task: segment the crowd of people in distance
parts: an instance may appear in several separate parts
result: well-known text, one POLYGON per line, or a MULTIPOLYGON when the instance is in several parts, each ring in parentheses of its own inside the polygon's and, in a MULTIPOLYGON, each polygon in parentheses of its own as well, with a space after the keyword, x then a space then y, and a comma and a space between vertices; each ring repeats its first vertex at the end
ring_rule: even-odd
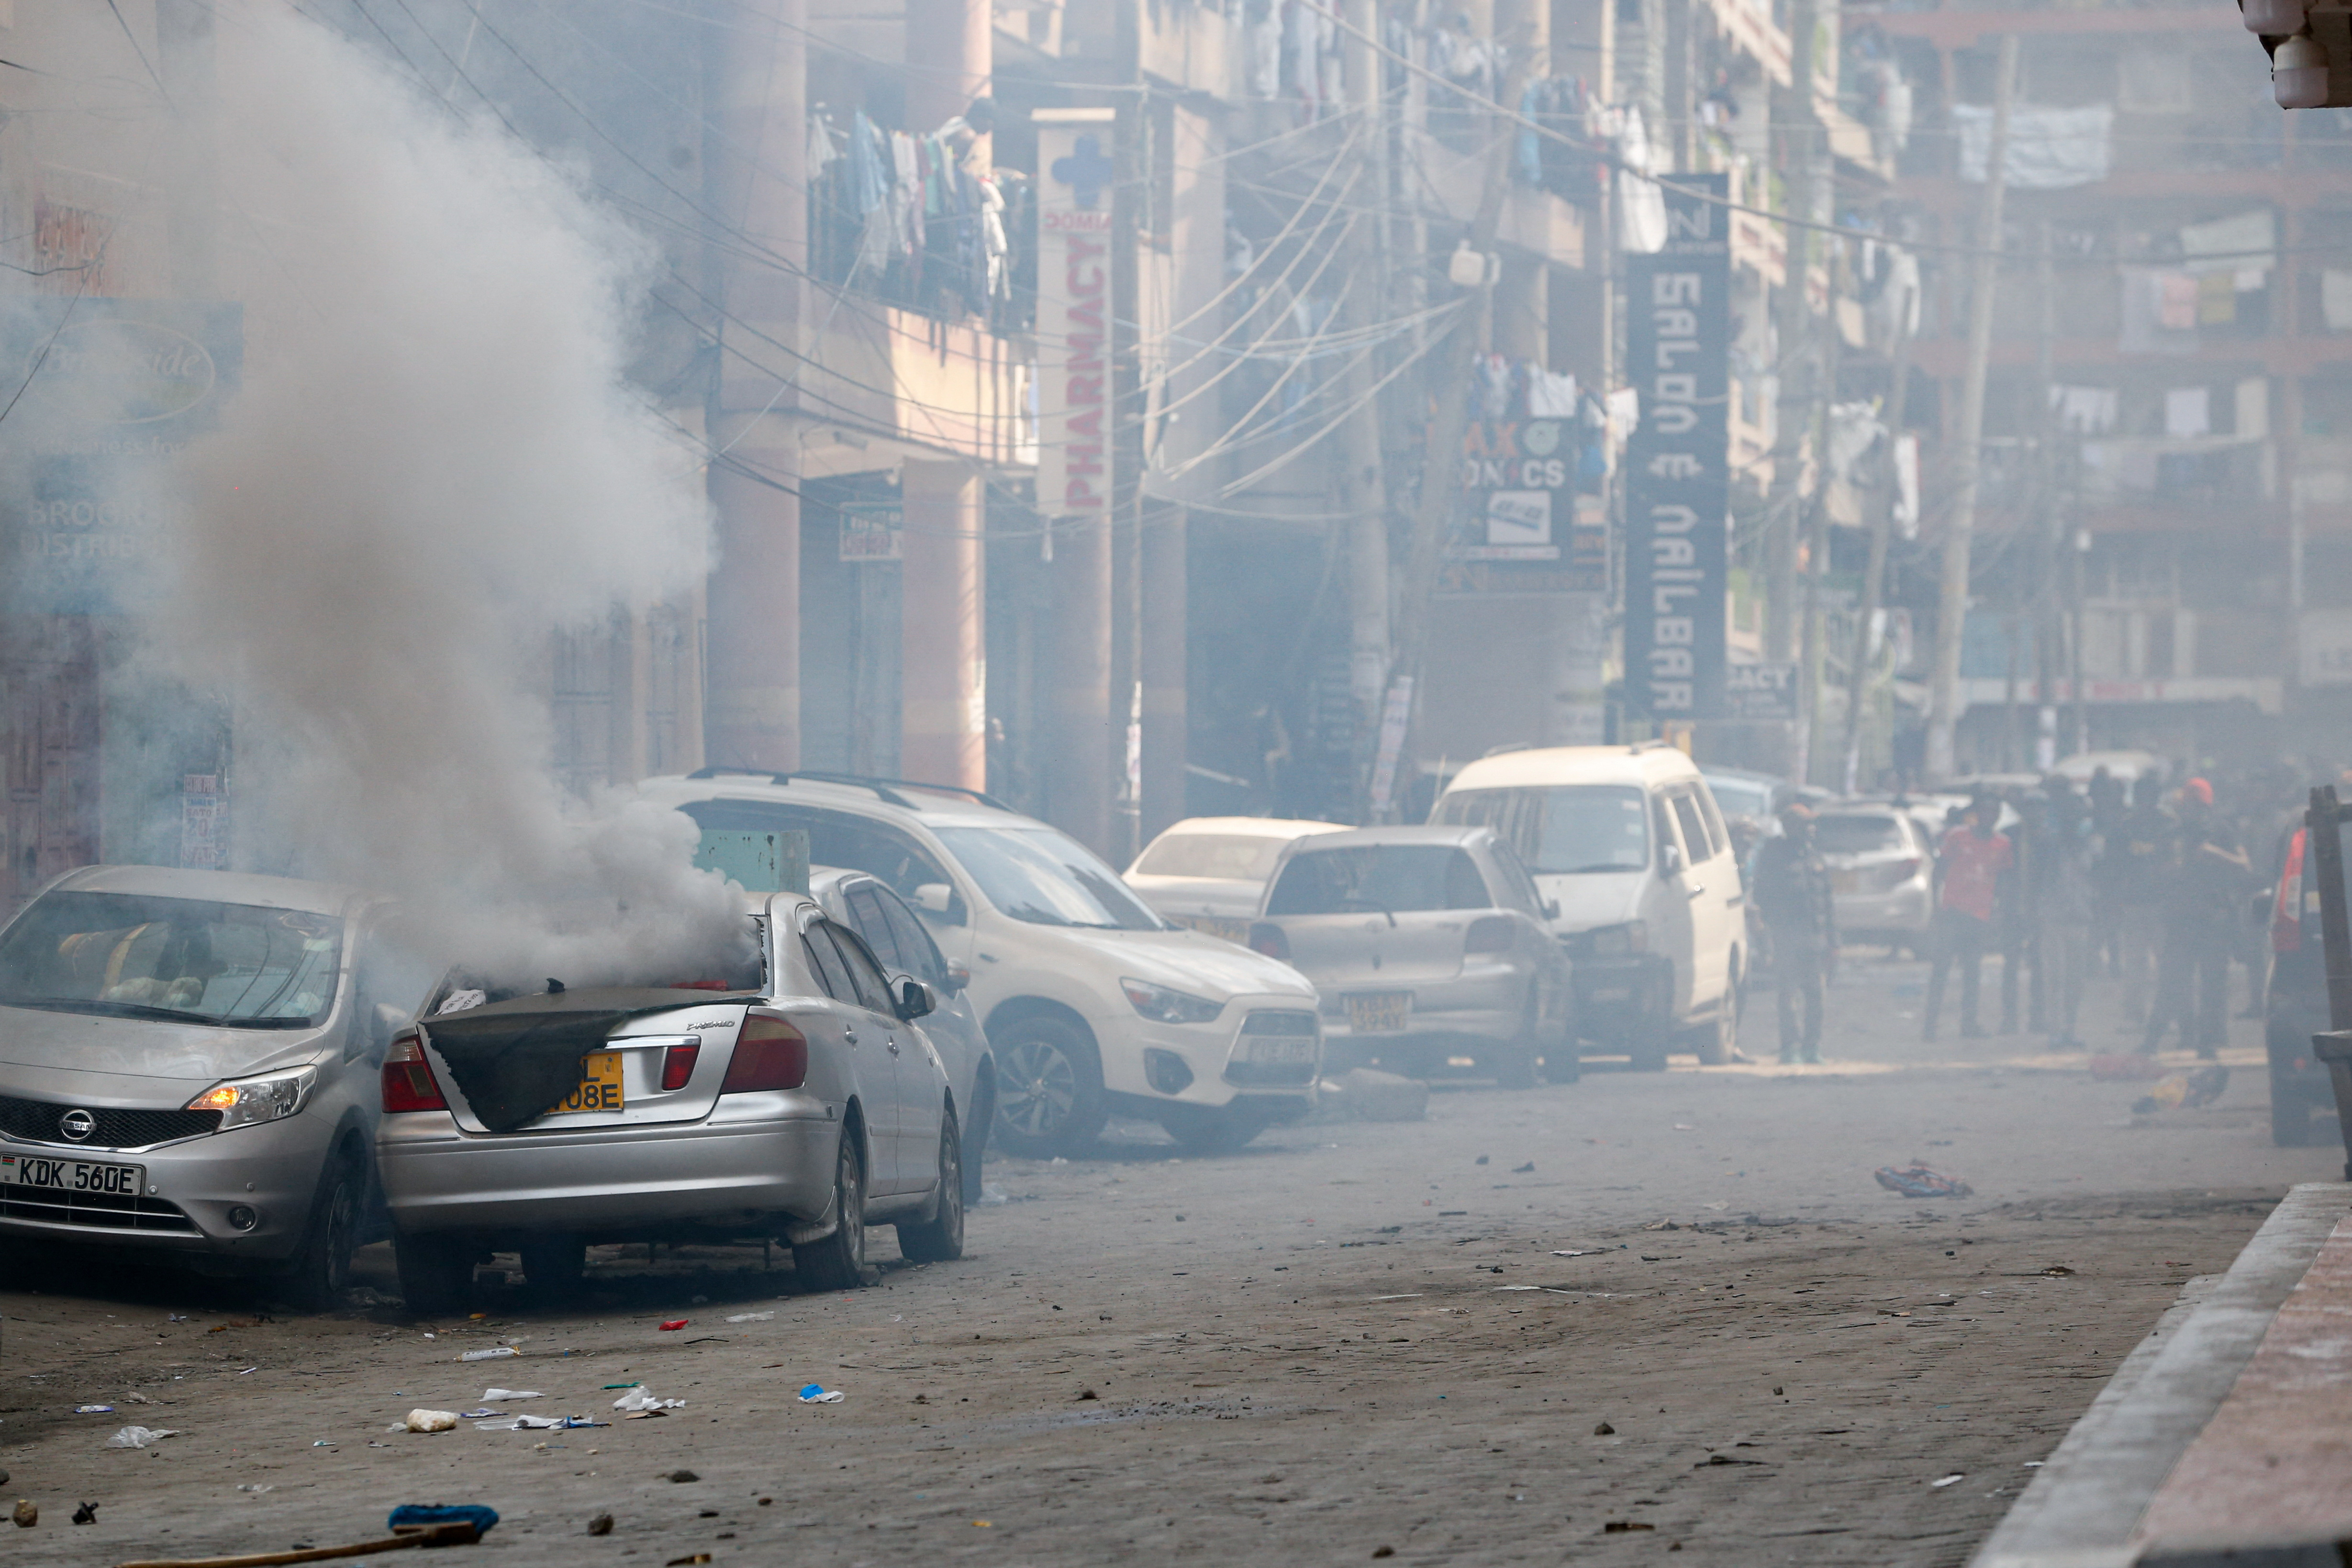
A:
MULTIPOLYGON (((2124 781, 2100 768, 2083 788, 2054 773, 2035 789, 1980 789, 1949 810, 1935 847, 1933 916, 1922 1037, 1933 1042, 1955 978, 1960 1037, 2045 1034, 2053 1049, 2088 1049, 2078 1032, 2084 987, 2098 975, 2121 979, 2128 1019, 2141 1030, 2138 1050, 2153 1055, 2175 1034, 2179 1046, 2210 1060, 2226 1041, 2232 965, 2247 970, 2245 1017, 2259 1016, 2267 965, 2266 918, 2255 906, 2276 883, 2287 843, 2308 801, 2303 769, 2282 766, 2255 773, 2173 768, 2124 781), (1987 1030, 1979 1008, 1986 958, 2000 959, 1998 1028, 1987 1030)), ((1827 873, 1811 840, 1811 812, 1796 803, 1781 810, 1782 833, 1761 842, 1748 863, 1750 891, 1770 931, 1777 968, 1786 949, 1795 972, 1780 977, 1782 1061, 1819 1061, 1821 980, 1838 951, 1827 873)))

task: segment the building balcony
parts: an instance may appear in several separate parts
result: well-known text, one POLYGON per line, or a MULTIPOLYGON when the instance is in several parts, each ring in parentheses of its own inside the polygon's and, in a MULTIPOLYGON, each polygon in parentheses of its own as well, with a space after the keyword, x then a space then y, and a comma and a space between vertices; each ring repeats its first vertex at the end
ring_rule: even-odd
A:
MULTIPOLYGON (((1541 257, 1556 265, 1581 270, 1586 262, 1585 215, 1580 208, 1549 191, 1514 182, 1505 200, 1497 234, 1497 242, 1541 257)), ((1406 164, 1412 184, 1408 189, 1425 209, 1466 225, 1475 216, 1485 181, 1485 159, 1457 151, 1429 134, 1408 131, 1405 141, 1406 164)))
POLYGON ((998 336, 972 323, 949 323, 852 292, 816 291, 814 313, 824 325, 812 350, 818 367, 803 369, 796 392, 797 414, 811 428, 802 441, 802 472, 811 477, 889 467, 899 459, 951 455, 992 466, 1020 466, 1035 463, 1035 434, 1027 402, 1031 354, 1024 343, 998 336))

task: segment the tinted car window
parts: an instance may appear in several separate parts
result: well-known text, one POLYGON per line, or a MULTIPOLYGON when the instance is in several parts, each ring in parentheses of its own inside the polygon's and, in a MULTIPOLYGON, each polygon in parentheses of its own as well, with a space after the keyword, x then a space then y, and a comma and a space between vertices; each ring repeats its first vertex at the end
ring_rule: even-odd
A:
POLYGON ((911 910, 894 895, 883 891, 876 895, 896 936, 898 949, 908 971, 919 978, 935 985, 943 985, 947 980, 946 966, 938 947, 911 910))
MULTIPOLYGON (((954 885, 936 859, 911 837, 887 825, 838 811, 773 802, 722 799, 687 802, 679 809, 702 829, 748 831, 802 831, 809 834, 809 863, 864 871, 908 898, 922 884, 954 885)), ((932 916, 961 925, 966 916, 960 898, 951 897, 947 913, 932 916)))
POLYGON ((901 953, 897 937, 883 911, 879 896, 869 884, 855 888, 847 894, 848 924, 863 938, 875 956, 887 969, 912 971, 901 953))
POLYGON ((1268 915, 1310 915, 1374 911, 1391 914, 1492 907, 1494 903, 1473 860, 1460 848, 1439 844, 1389 844, 1309 851, 1294 855, 1282 870, 1266 904, 1268 915))
POLYGON ((876 960, 855 934, 827 920, 818 927, 833 938, 856 992, 856 1004, 886 1015, 894 1013, 888 984, 876 960))
POLYGON ((1167 927, 1097 856, 1055 829, 1040 825, 1013 828, 958 826, 938 828, 939 836, 988 899, 1003 915, 1025 923, 1103 929, 1161 930, 1167 927))
POLYGON ((1687 791, 1675 793, 1671 799, 1688 852, 1695 862, 1713 858, 1714 848, 1695 797, 1687 791))
POLYGON ((0 1005, 247 1028, 289 1028, 310 1025, 329 1014, 336 992, 344 925, 337 916, 269 907, 133 894, 57 891, 39 899, 0 936, 0 1005))
POLYGON ((822 927, 813 927, 802 939, 809 964, 828 997, 853 1006, 861 1005, 847 971, 831 940, 824 935, 822 927))

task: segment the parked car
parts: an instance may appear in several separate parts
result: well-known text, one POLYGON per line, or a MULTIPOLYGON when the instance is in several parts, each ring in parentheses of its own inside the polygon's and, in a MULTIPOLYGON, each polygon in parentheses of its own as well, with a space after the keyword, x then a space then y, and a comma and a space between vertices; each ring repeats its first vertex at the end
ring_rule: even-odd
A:
POLYGON ((965 1213, 959 1110, 939 1052, 919 1021, 937 1010, 938 993, 911 977, 893 987, 865 941, 801 894, 746 894, 759 956, 738 972, 685 977, 675 987, 578 988, 524 995, 453 974, 390 1048, 382 1072, 378 1156, 403 1292, 412 1312, 433 1314, 462 1306, 476 1264, 496 1249, 518 1251, 533 1291, 556 1295, 579 1281, 589 1244, 637 1240, 782 1239, 813 1289, 852 1289, 863 1282, 868 1224, 895 1223, 902 1252, 921 1262, 960 1257, 965 1213))
POLYGON ((1244 946, 1276 862, 1285 845, 1302 836, 1346 831, 1340 824, 1290 819, 1223 817, 1186 819, 1171 825, 1152 840, 1129 867, 1124 879, 1140 899, 1169 921, 1244 946))
POLYGON ((1570 966, 1548 925, 1548 908, 1518 855, 1489 827, 1381 827, 1300 838, 1285 847, 1250 937, 1258 950, 1299 968, 1321 992, 1327 1060, 1348 1065, 1377 1065, 1425 1077, 1442 1073, 1459 1054, 1510 1089, 1531 1086, 1539 1064, 1555 1082, 1574 1081, 1579 1068, 1570 966))
MULTIPOLYGON (((2337 1113, 2329 1070, 2312 1055, 2312 1037, 2331 1028, 2321 933, 2318 892, 2306 853, 2306 829, 2296 827, 2284 841, 2269 904, 2271 967, 2264 996, 2264 1027, 2273 1145, 2298 1147, 2313 1140, 2315 1113, 2337 1113)), ((2352 868, 2352 831, 2339 828, 2346 841, 2347 868, 2352 868)))
POLYGON ((887 885, 866 873, 823 868, 812 871, 811 894, 831 917, 856 931, 880 961, 894 986, 904 977, 922 980, 937 993, 939 1008, 923 1020, 923 1030, 940 1053, 961 1115, 964 1197, 969 1205, 981 1197, 984 1148, 995 1113, 995 1069, 989 1045, 967 991, 971 977, 964 966, 949 964, 914 912, 887 885))
POLYGON ((1740 980, 1746 956, 1745 899, 1740 869, 1723 818, 1703 777, 1686 756, 1663 742, 1640 745, 1529 750, 1474 761, 1455 775, 1433 811, 1433 822, 1493 827, 1531 869, 1542 897, 1560 911, 1549 919, 1572 964, 1577 1023, 1584 1038, 1627 1055, 1639 1070, 1662 1070, 1674 1049, 1695 1051, 1704 1062, 1727 1062, 1736 1046, 1740 980))
POLYGON ((968 967, 971 996, 994 1056, 998 1146, 1029 1157, 1085 1152, 1113 1112, 1155 1121, 1188 1148, 1229 1148, 1276 1122, 1306 1114, 1321 1058, 1315 988, 1293 968, 1220 939, 1170 925, 1144 904, 1101 860, 1060 831, 971 790, 842 776, 745 774, 707 769, 693 777, 649 780, 646 797, 682 810, 706 831, 805 831, 814 862, 864 870, 901 895, 917 912, 949 963, 968 967))
POLYGON ((1843 805, 1820 813, 1814 827, 1815 841, 1831 873, 1835 917, 1841 939, 1847 943, 1868 942, 1925 953, 1932 919, 1934 845, 1911 812, 1891 806, 1843 805))
POLYGON ((210 1273, 260 1275, 300 1307, 321 1311, 338 1301, 373 1199, 377 1062, 424 985, 396 946, 390 904, 353 889, 275 877, 131 866, 92 866, 50 883, 0 931, 0 1238, 43 1240, 210 1273))

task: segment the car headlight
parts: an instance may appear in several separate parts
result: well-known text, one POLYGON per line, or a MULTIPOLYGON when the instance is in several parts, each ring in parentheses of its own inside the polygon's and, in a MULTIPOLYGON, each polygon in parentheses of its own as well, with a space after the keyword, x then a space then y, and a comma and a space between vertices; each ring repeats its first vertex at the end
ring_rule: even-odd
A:
POLYGON ((318 1068, 312 1066, 289 1071, 218 1084, 192 1100, 184 1109, 194 1111, 216 1111, 223 1113, 219 1130, 270 1122, 293 1115, 302 1108, 318 1079, 318 1068))
POLYGON ((1122 990, 1138 1013, 1157 1021, 1181 1024, 1211 1022, 1221 1014, 1225 1004, 1131 978, 1121 980, 1122 990))
POLYGON ((1589 934, 1590 952, 1593 957, 1616 957, 1646 952, 1646 921, 1637 921, 1595 929, 1589 934))

